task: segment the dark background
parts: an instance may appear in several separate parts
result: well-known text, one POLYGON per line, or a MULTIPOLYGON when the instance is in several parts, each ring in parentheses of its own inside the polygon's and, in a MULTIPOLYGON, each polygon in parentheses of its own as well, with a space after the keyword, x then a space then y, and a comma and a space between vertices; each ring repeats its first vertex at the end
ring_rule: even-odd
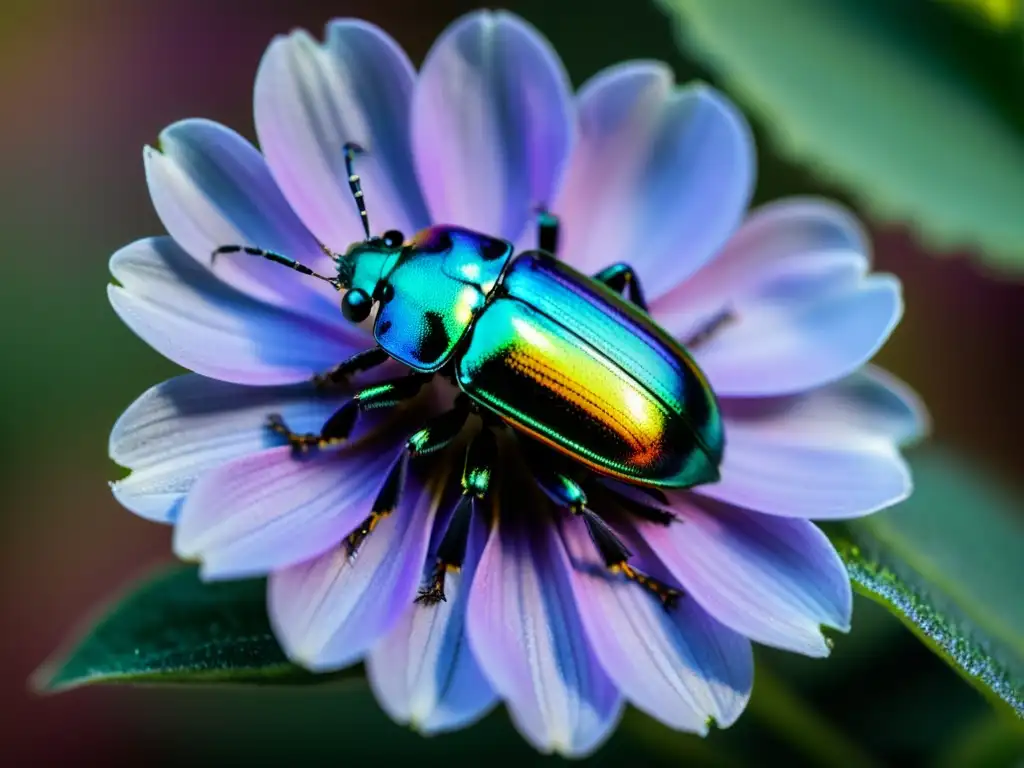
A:
MULTIPOLYGON (((526 765, 543 761, 513 733, 502 711, 467 732, 425 740, 389 722, 366 691, 216 691, 87 689, 45 699, 28 692, 28 675, 114 589, 170 557, 169 530, 137 519, 114 503, 105 484, 123 473, 106 458, 106 437, 115 418, 139 393, 175 370, 122 326, 106 302, 107 258, 124 243, 162 231, 145 188, 140 150, 167 124, 192 115, 217 119, 253 139, 251 96, 256 65, 271 36, 300 26, 318 32, 334 16, 360 16, 383 26, 419 61, 443 26, 477 4, 452 0, 291 0, 4 0, 0 8, 0 240, 5 266, 0 283, 0 432, 0 451, 0 756, 12 764, 199 763, 228 759, 256 763, 366 764, 392 758, 461 765, 508 757, 526 765)), ((852 635, 840 639, 829 663, 764 652, 751 708, 736 727, 702 739, 675 735, 632 712, 596 765, 742 764, 776 759, 794 764, 852 764, 860 756, 886 763, 921 764, 953 760, 955 747, 995 726, 982 698, 881 610, 859 600, 852 635)), ((1011 485, 1020 485, 1024 323, 1024 287, 986 273, 969 254, 928 254, 907 227, 873 225, 878 268, 898 274, 904 282, 907 316, 878 360, 917 388, 932 409, 936 438, 987 466, 1011 485)), ((633 57, 666 59, 681 80, 708 76, 676 51, 670 24, 657 8, 637 0, 527 0, 505 3, 541 28, 561 53, 576 86, 601 67, 633 57)), ((775 157, 762 140, 759 200, 808 191, 844 196, 775 157)))

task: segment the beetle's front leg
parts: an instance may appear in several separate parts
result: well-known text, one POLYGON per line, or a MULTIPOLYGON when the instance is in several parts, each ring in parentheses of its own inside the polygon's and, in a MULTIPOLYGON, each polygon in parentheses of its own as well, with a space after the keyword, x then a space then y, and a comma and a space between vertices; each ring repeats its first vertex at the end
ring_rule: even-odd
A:
POLYGON ((402 452, 391 469, 374 502, 370 514, 345 540, 349 555, 354 554, 362 542, 373 530, 379 522, 397 508, 404 488, 409 459, 430 454, 448 446, 460 433, 470 413, 469 400, 465 395, 460 395, 452 409, 433 418, 421 429, 409 437, 402 452))
POLYGON ((471 519, 477 502, 484 500, 489 492, 494 463, 497 455, 496 437, 490 427, 485 424, 475 436, 467 449, 462 479, 462 495, 449 521, 436 553, 436 563, 430 584, 420 592, 415 602, 425 605, 432 605, 445 600, 444 586, 446 574, 460 571, 465 558, 471 519))
POLYGON ((318 389, 326 389, 332 386, 344 385, 351 375, 377 367, 388 361, 391 357, 382 349, 378 347, 357 353, 331 370, 322 374, 318 374, 313 377, 313 382, 318 389))
POLYGON ((628 264, 620 262, 605 268, 593 276, 595 280, 605 285, 612 290, 624 295, 628 300, 645 312, 649 310, 637 275, 633 268, 628 264))
POLYGON ((319 433, 300 434, 291 430, 279 414, 271 414, 268 418, 268 426, 272 431, 286 439, 296 454, 305 453, 312 449, 322 449, 345 442, 350 435, 360 412, 373 409, 391 407, 416 395, 423 386, 433 378, 433 374, 413 374, 369 386, 357 393, 327 420, 319 433))

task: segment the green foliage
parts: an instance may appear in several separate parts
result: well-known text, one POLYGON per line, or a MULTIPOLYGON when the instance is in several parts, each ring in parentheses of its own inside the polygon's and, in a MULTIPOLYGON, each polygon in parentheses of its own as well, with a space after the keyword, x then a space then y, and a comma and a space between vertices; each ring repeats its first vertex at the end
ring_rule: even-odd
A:
POLYGON ((1019 595, 1024 579, 1024 529, 1020 526, 1018 501, 996 479, 987 477, 935 447, 918 452, 912 460, 916 489, 910 499, 893 509, 848 524, 834 537, 857 590, 887 607, 968 680, 1011 707, 1020 716, 1024 716, 1024 604, 1019 595))
POLYGON ((362 675, 358 669, 331 675, 313 675, 288 662, 273 636, 265 609, 265 579, 202 584, 195 567, 175 567, 138 587, 101 617, 67 656, 37 672, 37 687, 52 691, 96 683, 264 683, 291 684, 319 683, 362 675))
POLYGON ((1024 82, 1024 46, 1018 31, 971 23, 958 8, 931 0, 683 0, 660 0, 664 8, 678 20, 678 38, 685 51, 710 67, 723 87, 737 97, 772 138, 774 147, 792 159, 807 164, 822 178, 842 185, 878 217, 915 223, 925 237, 940 249, 967 246, 979 248, 994 266, 1016 270, 1024 269, 1024 82))

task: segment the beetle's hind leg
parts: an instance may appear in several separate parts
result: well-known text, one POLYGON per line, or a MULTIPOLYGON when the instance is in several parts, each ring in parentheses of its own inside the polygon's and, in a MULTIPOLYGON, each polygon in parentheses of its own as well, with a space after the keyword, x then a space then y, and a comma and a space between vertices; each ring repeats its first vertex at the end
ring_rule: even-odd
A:
POLYGON ((462 477, 462 495, 448 523, 436 553, 436 562, 430 583, 420 591, 415 602, 425 605, 433 605, 446 599, 444 589, 446 574, 460 571, 465 558, 471 519, 478 503, 483 501, 489 492, 497 450, 496 438, 490 426, 485 423, 474 437, 467 449, 462 477))
POLYGON ((587 494, 579 483, 567 473, 532 461, 531 468, 539 485, 555 503, 583 520, 590 538, 603 561, 605 567, 611 574, 619 574, 636 583, 653 593, 667 610, 672 609, 681 596, 682 592, 640 571, 629 563, 632 553, 602 517, 589 507, 587 494))
POLYGON ((603 284, 609 288, 621 294, 644 312, 648 312, 648 306, 638 277, 634 269, 628 264, 620 262, 607 267, 593 275, 593 279, 603 284))

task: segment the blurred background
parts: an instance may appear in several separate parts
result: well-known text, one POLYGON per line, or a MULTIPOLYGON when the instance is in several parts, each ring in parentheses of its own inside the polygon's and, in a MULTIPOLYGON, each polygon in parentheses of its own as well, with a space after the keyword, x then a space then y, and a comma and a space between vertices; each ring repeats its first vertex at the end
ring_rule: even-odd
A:
MULTIPOLYGON (((250 93, 259 58, 272 35, 302 26, 318 34, 332 16, 359 16, 385 27, 418 62, 446 23, 478 4, 464 0, 89 0, 4 0, 0 5, 0 241, 6 265, 0 283, 1 432, 0 499, 0 757, 6 765, 54 765, 131 762, 178 764, 233 760, 262 764, 363 764, 389 757, 471 765, 498 755, 526 764, 556 762, 536 755, 514 734, 502 710, 467 732, 425 740, 389 722, 366 692, 89 688, 47 698, 28 692, 32 671, 114 590, 171 558, 169 530, 137 519, 113 502, 106 483, 124 474, 105 456, 108 430, 123 408, 146 388, 175 371, 122 326, 106 302, 107 259, 120 245, 162 231, 146 192, 140 151, 167 123, 202 115, 233 127, 254 140, 250 93)), ((991 243, 983 238, 959 244, 887 193, 873 200, 871 181, 815 161, 820 152, 767 120, 765 108, 754 111, 760 157, 759 201, 794 193, 824 193, 857 208, 873 229, 877 267, 903 280, 907 314, 878 361, 914 386, 931 408, 935 439, 1017 499, 1024 498, 1021 437, 1024 432, 1024 240, 991 243)), ((1023 747, 979 694, 882 609, 858 598, 852 634, 839 638, 830 662, 763 652, 752 707, 736 726, 703 740, 673 734, 632 712, 608 747, 590 761, 595 765, 890 764, 913 765, 1013 765, 1023 747)), ((684 45, 687 20, 641 0, 510 0, 504 5, 536 24, 560 51, 576 86, 604 66, 631 57, 670 61, 681 82, 698 76, 757 102, 757 83, 684 45)), ((957 49, 944 72, 968 72, 1015 127, 1024 105, 1024 55, 1018 3, 908 0, 906 6, 938 5, 927 18, 957 49), (1005 64, 998 56, 1015 50, 1021 60, 1005 64)), ((1024 222, 1024 194, 1018 178, 995 189, 959 188, 968 208, 994 194, 993 207, 1015 204, 1024 222)), ((921 128, 942 135, 956 127, 940 123, 921 128)), ((829 94, 842 114, 843 88, 829 94)), ((877 115, 854 110, 868 125, 877 115)))

